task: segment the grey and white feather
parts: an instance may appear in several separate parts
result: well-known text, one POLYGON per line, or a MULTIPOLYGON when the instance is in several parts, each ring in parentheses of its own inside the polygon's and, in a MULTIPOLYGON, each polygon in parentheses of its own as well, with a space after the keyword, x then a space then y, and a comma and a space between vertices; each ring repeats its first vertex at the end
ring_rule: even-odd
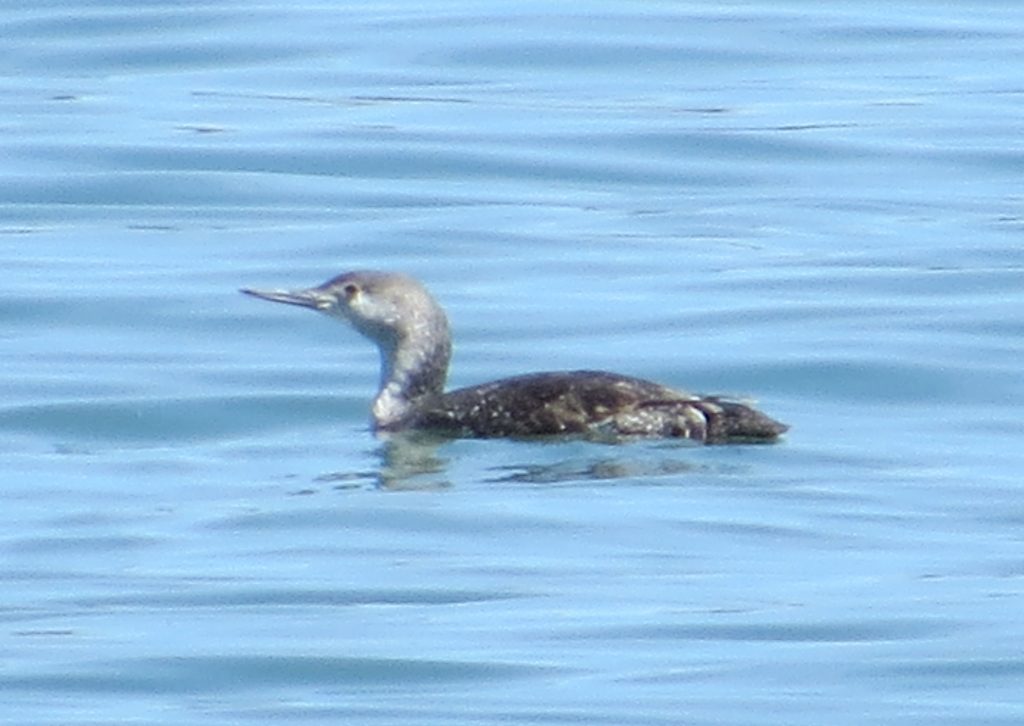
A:
POLYGON ((695 395, 641 379, 607 372, 585 370, 529 374, 444 392, 452 350, 450 330, 445 312, 422 284, 410 277, 392 272, 358 271, 342 274, 316 287, 295 291, 242 289, 243 293, 267 300, 313 309, 345 321, 377 344, 381 357, 379 391, 372 405, 373 425, 380 432, 419 429, 460 437, 518 437, 556 435, 575 435, 604 440, 643 437, 684 438, 706 443, 772 442, 789 428, 744 403, 721 397, 695 395))

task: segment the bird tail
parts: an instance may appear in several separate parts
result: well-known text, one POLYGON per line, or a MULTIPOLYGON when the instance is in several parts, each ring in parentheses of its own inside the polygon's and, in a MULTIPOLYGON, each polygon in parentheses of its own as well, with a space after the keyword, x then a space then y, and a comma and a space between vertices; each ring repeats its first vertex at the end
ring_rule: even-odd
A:
POLYGON ((706 417, 707 423, 705 443, 732 443, 736 442, 767 443, 774 441, 782 434, 788 430, 789 426, 777 421, 745 404, 716 397, 707 397, 693 403, 706 417))

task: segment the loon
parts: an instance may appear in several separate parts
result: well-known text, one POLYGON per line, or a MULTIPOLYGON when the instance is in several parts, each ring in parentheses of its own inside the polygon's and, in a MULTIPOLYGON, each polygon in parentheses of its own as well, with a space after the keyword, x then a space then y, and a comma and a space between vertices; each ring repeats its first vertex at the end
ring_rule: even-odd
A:
POLYGON ((597 440, 620 440, 635 437, 682 438, 704 443, 773 442, 789 427, 742 403, 719 396, 699 396, 641 379, 608 372, 586 370, 534 373, 444 392, 452 350, 449 324, 443 309, 420 282, 403 274, 378 271, 355 271, 342 274, 313 288, 297 290, 244 289, 240 292, 265 300, 308 308, 345 321, 377 345, 381 356, 380 387, 371 407, 375 432, 422 430, 453 437, 478 438, 574 435, 597 440))

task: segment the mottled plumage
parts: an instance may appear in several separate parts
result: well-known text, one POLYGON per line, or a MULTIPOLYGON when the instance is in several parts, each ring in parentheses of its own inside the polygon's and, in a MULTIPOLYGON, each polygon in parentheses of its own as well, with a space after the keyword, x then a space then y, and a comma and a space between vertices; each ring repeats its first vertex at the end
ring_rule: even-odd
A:
POLYGON ((443 392, 451 353, 451 339, 446 315, 430 294, 414 279, 394 273, 362 271, 343 274, 317 287, 298 291, 241 291, 263 299, 311 308, 347 321, 377 344, 381 353, 381 386, 372 408, 375 429, 383 431, 422 429, 460 437, 520 437, 546 435, 576 435, 610 441, 635 436, 684 438, 707 443, 772 441, 789 428, 740 402, 714 397, 697 396, 641 379, 600 371, 582 371, 534 373, 447 392, 443 392))

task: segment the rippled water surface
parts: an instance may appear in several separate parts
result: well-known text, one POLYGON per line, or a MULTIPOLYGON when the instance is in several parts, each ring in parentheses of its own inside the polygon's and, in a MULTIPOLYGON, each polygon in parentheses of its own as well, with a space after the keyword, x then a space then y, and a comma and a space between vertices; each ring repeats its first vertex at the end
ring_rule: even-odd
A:
POLYGON ((1 252, 6 272, 1 300, 0 690, 10 724, 230 723, 657 724, 1020 724, 1024 590, 1021 424, 1024 287, 1022 85, 1024 10, 1011 3, 736 2, 429 3, 7 2, 0 11, 1 252), (239 296, 238 287, 307 286, 359 266, 404 270, 423 279, 448 309, 457 338, 453 385, 538 369, 607 368, 701 391, 747 395, 794 428, 781 445, 702 447, 652 441, 616 446, 572 442, 378 442, 366 428, 378 360, 371 345, 333 320, 239 296))

